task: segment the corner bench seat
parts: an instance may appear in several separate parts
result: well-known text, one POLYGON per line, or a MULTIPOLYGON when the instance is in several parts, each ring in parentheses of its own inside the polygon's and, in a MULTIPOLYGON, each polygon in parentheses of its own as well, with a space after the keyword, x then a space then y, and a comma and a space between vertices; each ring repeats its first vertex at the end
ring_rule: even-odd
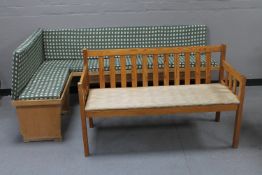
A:
POLYGON ((232 93, 226 86, 219 84, 201 84, 197 85, 191 85, 169 86, 158 86, 130 88, 110 88, 94 89, 90 89, 87 102, 86 103, 85 110, 88 111, 118 109, 158 108, 167 107, 183 107, 203 105, 235 104, 239 104, 239 101, 235 94, 232 93))
MULTIPOLYGON (((50 60, 48 61, 44 61, 37 72, 33 76, 19 97, 20 100, 28 100, 51 99, 59 99, 62 93, 64 86, 66 83, 69 76, 70 72, 83 72, 83 60, 50 60)), ((89 64, 88 62, 90 72, 98 72, 98 61, 96 58, 89 59, 89 64)), ((126 57, 126 69, 131 71, 131 61, 130 57, 126 57)), ((120 62, 120 58, 115 58, 115 66, 116 71, 121 69, 120 62)), ((158 60, 158 64, 159 68, 164 68, 164 62, 163 57, 159 56, 158 60)), ((181 54, 180 59, 179 67, 184 69, 185 62, 185 58, 181 54)), ((142 57, 137 57, 137 68, 142 70, 142 57)), ((148 68, 152 70, 153 64, 153 58, 149 56, 148 61, 148 68)), ((190 63, 191 67, 195 67, 195 58, 192 54, 190 58, 190 63)), ((169 61, 169 67, 172 68, 174 67, 174 60, 173 56, 170 56, 169 61)), ((109 59, 105 59, 104 63, 105 63, 104 67, 106 71, 109 71, 109 59)), ((205 67, 206 62, 203 54, 201 57, 201 67, 205 67)), ((218 67, 217 61, 212 60, 210 65, 214 68, 218 67)))
POLYGON ((64 87, 69 77, 70 72, 68 68, 60 68, 58 67, 56 68, 48 66, 42 66, 32 78, 27 85, 25 89, 24 89, 19 97, 20 100, 29 100, 50 99, 59 99, 64 89, 64 87))

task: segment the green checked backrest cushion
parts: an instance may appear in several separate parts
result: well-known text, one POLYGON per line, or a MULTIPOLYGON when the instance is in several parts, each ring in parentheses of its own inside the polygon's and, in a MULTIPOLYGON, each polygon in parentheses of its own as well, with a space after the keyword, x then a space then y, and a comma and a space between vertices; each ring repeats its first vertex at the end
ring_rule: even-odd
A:
POLYGON ((128 48, 164 47, 185 46, 199 46, 207 44, 207 27, 204 25, 179 25, 177 26, 157 26, 123 27, 114 27, 96 28, 74 29, 66 29, 48 30, 44 30, 43 39, 45 53, 45 57, 47 60, 62 59, 82 59, 82 48, 97 49, 105 49, 128 48))
POLYGON ((42 29, 39 29, 27 38, 13 53, 12 74, 12 89, 11 93, 12 99, 16 99, 21 93, 33 75, 37 70, 44 60, 43 44, 42 39, 42 29))

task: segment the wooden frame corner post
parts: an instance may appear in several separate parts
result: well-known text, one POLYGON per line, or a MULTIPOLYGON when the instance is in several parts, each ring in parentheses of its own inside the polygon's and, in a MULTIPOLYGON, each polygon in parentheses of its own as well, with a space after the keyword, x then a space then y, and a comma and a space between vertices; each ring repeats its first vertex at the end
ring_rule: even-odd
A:
POLYGON ((234 148, 238 148, 239 144, 240 135, 240 131, 242 122, 242 118, 243 108, 245 92, 246 78, 244 77, 243 76, 240 82, 239 93, 239 97, 238 95, 240 102, 240 103, 236 112, 235 120, 235 124, 234 131, 232 147, 234 148))
MULTIPOLYGON (((220 61, 219 77, 219 81, 223 80, 224 72, 222 63, 226 58, 226 45, 224 44, 221 45, 220 61)), ((221 112, 219 111, 216 112, 215 120, 216 122, 220 122, 221 116, 221 112)))

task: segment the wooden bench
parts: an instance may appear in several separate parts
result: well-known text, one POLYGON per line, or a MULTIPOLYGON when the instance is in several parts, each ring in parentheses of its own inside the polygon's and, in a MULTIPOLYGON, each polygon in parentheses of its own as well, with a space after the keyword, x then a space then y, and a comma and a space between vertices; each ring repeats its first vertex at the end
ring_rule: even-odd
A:
POLYGON ((161 48, 129 49, 99 50, 83 50, 84 62, 84 69, 78 86, 82 126, 82 132, 85 156, 89 154, 86 118, 90 119, 89 122, 91 129, 93 126, 93 118, 100 117, 104 117, 150 115, 154 115, 173 114, 183 112, 216 112, 216 121, 220 121, 220 111, 236 111, 235 125, 232 148, 237 148, 239 143, 240 128, 241 122, 246 80, 244 76, 239 73, 226 62, 225 57, 225 45, 218 46, 201 46, 193 47, 161 48), (137 87, 137 67, 132 65, 132 87, 127 87, 125 63, 125 55, 131 56, 132 64, 135 65, 137 55, 143 55, 142 72, 143 87, 137 87), (88 58, 95 56, 99 57, 99 74, 100 88, 96 89, 89 89, 89 83, 88 58), (211 71, 210 66, 211 55, 216 52, 220 53, 219 83, 211 83, 211 71), (114 68, 114 59, 116 55, 121 57, 121 88, 116 87, 116 82, 115 78, 116 72, 114 68), (110 56, 110 88, 106 88, 104 76, 105 72, 103 68, 103 57, 110 56), (164 86, 159 86, 159 74, 157 62, 159 53, 164 55, 164 86), (153 86, 148 86, 148 71, 147 56, 152 54, 154 59, 153 72, 153 86), (185 55, 185 80, 182 86, 180 79, 179 57, 180 53, 185 55), (170 68, 168 64, 169 54, 174 54, 175 64, 173 72, 175 79, 174 84, 170 84, 169 78, 170 68), (200 77, 200 54, 205 54, 207 63, 206 68, 204 82, 200 77), (196 67, 190 67, 189 62, 190 54, 195 54, 196 60, 196 67), (189 75, 193 70, 195 73, 194 80, 189 75))

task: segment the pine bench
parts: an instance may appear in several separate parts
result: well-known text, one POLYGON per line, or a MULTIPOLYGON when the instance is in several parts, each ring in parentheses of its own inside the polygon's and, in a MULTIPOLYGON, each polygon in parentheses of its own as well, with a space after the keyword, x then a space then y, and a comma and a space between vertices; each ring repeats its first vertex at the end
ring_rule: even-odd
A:
POLYGON ((86 118, 88 118, 90 127, 93 128, 93 118, 100 117, 112 117, 119 116, 124 117, 129 116, 173 114, 183 112, 216 112, 216 121, 220 121, 220 111, 236 111, 234 135, 232 147, 237 149, 239 142, 240 129, 246 81, 245 77, 232 68, 225 59, 225 45, 218 46, 173 47, 133 49, 83 50, 84 64, 83 72, 78 86, 81 116, 82 126, 82 132, 85 156, 89 155, 88 139, 86 118), (89 83, 88 59, 91 57, 98 57, 99 61, 99 78, 100 88, 90 90, 89 83), (213 53, 220 53, 219 83, 211 83, 211 57, 213 53), (159 70, 158 63, 159 55, 164 56, 164 86, 159 86, 159 70), (138 87, 136 59, 138 55, 142 56, 142 87, 138 87), (110 61, 109 73, 110 75, 110 85, 108 89, 105 82, 104 57, 109 57, 110 61), (148 86, 148 57, 153 56, 153 86, 148 86), (130 57, 132 62, 131 71, 132 87, 127 87, 127 82, 126 63, 127 57, 130 57), (119 72, 121 75, 121 86, 117 88, 116 83, 115 56, 120 57, 120 68, 119 72), (179 57, 185 56, 184 81, 182 85, 180 79, 181 69, 179 66, 179 57), (206 63, 205 77, 202 80, 200 75, 201 69, 200 59, 201 55, 205 55, 206 63), (196 63, 194 67, 190 66, 190 55, 194 55, 196 63), (175 81, 170 85, 170 72, 173 74, 175 81), (174 59, 174 67, 169 66, 170 59, 174 59), (191 72, 195 73, 192 81, 191 72))

